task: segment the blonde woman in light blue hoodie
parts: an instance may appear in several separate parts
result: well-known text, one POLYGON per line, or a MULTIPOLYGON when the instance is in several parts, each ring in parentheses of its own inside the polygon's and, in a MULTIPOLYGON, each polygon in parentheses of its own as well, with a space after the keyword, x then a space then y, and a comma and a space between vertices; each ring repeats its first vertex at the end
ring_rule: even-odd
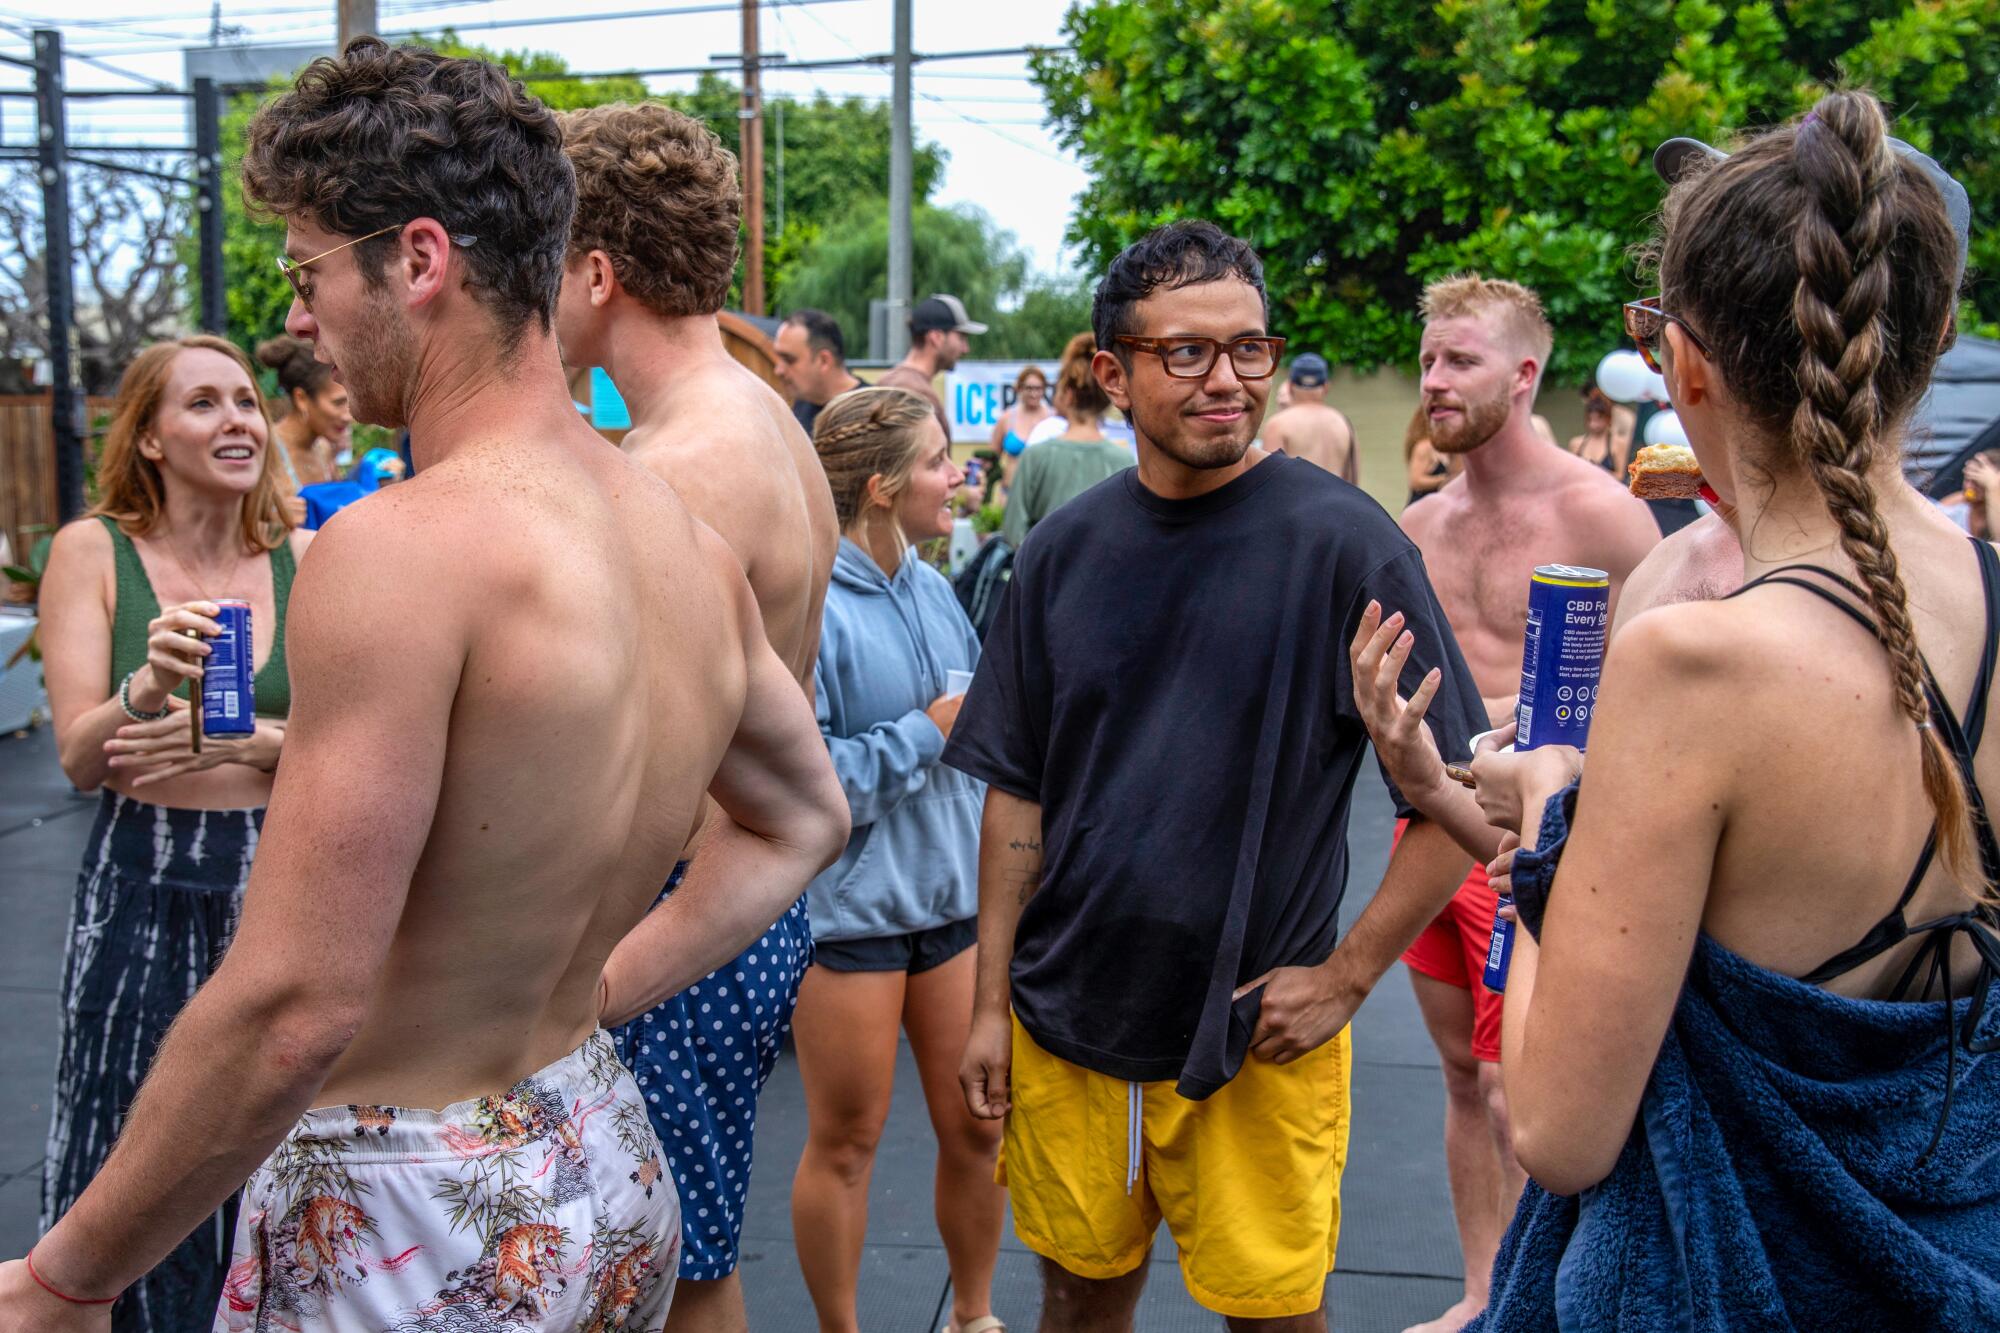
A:
POLYGON ((814 683, 820 725, 851 810, 854 830, 845 854, 807 889, 816 958, 803 983, 793 1029, 808 1106, 808 1141, 793 1183, 792 1210, 800 1263, 823 1330, 859 1333, 856 1297, 874 1154, 890 1107, 899 1033, 907 1033, 939 1144, 935 1210, 952 1275, 954 1333, 985 1333, 1005 1326, 991 1316, 990 1291, 1003 1221, 1004 1191, 993 1182, 1000 1123, 973 1119, 958 1088, 957 1069, 970 1026, 977 916, 977 852, 984 785, 938 762, 964 696, 949 674, 974 670, 980 645, 946 578, 919 558, 913 544, 950 534, 950 499, 963 481, 931 404, 904 389, 862 388, 833 399, 816 418, 815 439, 843 530, 825 610, 814 683))

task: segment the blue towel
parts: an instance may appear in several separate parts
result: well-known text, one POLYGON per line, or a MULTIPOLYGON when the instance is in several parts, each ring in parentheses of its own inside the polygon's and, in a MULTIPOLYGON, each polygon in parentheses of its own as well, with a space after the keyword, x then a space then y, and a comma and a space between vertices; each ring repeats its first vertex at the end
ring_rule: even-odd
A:
POLYGON ((372 492, 372 488, 355 481, 333 481, 303 486, 298 493, 307 503, 307 517, 302 526, 310 530, 317 530, 341 509, 365 497, 372 492))
MULTIPOLYGON (((1885 1330, 2000 1329, 2000 1055, 1957 1049, 1949 1119, 1937 1149, 1924 1159, 1943 1112, 1948 1045, 1971 1000, 1895 1003, 1845 998, 1755 965, 1700 936, 1681 997, 1642 1100, 1639 1118, 1610 1175, 1574 1200, 1551 1195, 1530 1182, 1496 1259, 1489 1308, 1466 1333, 1580 1333, 1587 1330, 1885 1330)), ((1548 804, 1539 851, 1518 857, 1513 877, 1523 920, 1536 935, 1573 810, 1574 786, 1548 804)), ((2000 1004, 1988 1004, 1971 1044, 1990 1044, 2000 1023, 2000 1004)))

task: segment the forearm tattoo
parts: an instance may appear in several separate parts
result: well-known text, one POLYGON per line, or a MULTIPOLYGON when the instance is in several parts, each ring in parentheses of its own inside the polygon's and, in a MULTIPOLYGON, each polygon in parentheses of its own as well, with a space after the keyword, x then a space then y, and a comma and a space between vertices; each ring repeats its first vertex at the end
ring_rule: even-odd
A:
POLYGON ((1030 839, 1015 838, 1009 841, 1007 850, 1015 855, 1018 861, 1001 871, 1003 882, 1013 890, 1019 904, 1024 905, 1039 888, 1043 858, 1043 845, 1038 837, 1030 839))

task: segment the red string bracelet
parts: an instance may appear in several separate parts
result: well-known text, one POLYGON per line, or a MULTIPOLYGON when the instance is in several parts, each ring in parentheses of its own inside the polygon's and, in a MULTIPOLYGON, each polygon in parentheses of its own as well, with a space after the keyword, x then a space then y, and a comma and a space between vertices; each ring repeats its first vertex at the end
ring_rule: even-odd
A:
POLYGON ((26 1266, 31 1277, 40 1287, 51 1295, 65 1302, 76 1305, 87 1306, 109 1305, 115 1302, 116 1297, 87 1299, 75 1297, 62 1292, 42 1278, 35 1268, 31 1249, 26 1256, 26 1266))

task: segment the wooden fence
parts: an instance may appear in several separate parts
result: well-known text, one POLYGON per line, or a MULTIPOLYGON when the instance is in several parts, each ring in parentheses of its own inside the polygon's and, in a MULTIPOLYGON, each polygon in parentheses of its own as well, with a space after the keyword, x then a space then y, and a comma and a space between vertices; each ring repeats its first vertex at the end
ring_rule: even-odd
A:
MULTIPOLYGON (((25 563, 30 546, 44 534, 37 529, 52 529, 58 522, 58 498, 50 394, 33 395, 0 395, 0 531, 8 535, 16 563, 25 563)), ((110 412, 111 398, 89 398, 86 403, 86 421, 110 412)), ((94 440, 85 447, 94 451, 94 440)))

